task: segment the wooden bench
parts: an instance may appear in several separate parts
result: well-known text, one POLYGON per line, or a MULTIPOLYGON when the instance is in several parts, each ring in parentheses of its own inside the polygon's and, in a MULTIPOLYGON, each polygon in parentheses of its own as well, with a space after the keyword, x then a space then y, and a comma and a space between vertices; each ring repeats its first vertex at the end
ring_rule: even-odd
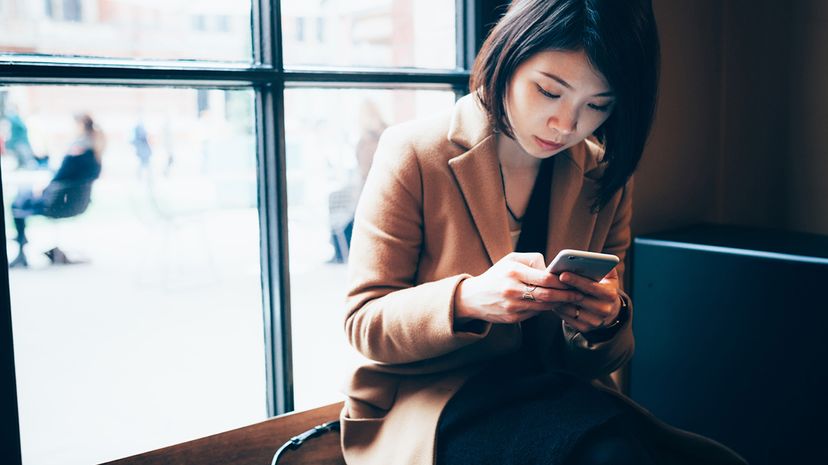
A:
MULTIPOLYGON (((104 465, 192 464, 197 465, 270 465, 274 453, 289 439, 316 426, 338 418, 344 403, 340 402, 310 410, 286 414, 252 425, 110 462, 104 465)), ((308 440, 300 449, 286 451, 279 463, 284 465, 297 464, 344 465, 339 440, 339 433, 330 432, 308 440)))

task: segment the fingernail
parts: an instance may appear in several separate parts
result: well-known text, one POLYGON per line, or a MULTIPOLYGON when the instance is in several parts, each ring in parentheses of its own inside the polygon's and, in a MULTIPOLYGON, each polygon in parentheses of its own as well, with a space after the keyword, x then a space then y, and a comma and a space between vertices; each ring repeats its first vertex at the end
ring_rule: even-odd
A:
POLYGON ((560 275, 559 279, 562 281, 569 281, 570 277, 570 275, 566 273, 564 273, 560 275))

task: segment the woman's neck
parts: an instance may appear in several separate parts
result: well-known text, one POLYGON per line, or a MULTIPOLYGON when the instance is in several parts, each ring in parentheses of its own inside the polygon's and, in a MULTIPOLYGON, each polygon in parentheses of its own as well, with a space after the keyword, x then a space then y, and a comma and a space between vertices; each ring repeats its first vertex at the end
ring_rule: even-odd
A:
POLYGON ((502 133, 497 133, 497 151, 501 166, 509 170, 517 170, 521 171, 526 170, 536 170, 540 167, 541 160, 529 154, 522 148, 518 142, 502 133))
POLYGON ((519 223, 526 210, 540 166, 541 160, 526 153, 516 141, 498 132, 496 148, 500 164, 504 195, 507 209, 514 221, 510 221, 510 229, 514 231, 519 228, 519 223))

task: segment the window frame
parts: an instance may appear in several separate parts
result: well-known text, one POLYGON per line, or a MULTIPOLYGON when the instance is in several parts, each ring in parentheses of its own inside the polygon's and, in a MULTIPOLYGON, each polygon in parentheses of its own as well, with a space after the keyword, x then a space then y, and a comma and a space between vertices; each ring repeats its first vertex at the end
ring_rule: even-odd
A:
MULTIPOLYGON (((260 254, 266 371, 267 413, 270 417, 294 410, 287 214, 284 92, 286 88, 320 88, 431 89, 452 90, 458 98, 468 92, 469 71, 486 32, 496 20, 508 0, 455 0, 456 30, 456 67, 452 70, 437 70, 406 68, 384 68, 284 66, 281 47, 281 0, 251 0, 252 62, 239 64, 203 61, 195 63, 189 62, 67 57, 63 56, 0 56, 0 85, 85 85, 139 87, 181 87, 201 89, 238 89, 253 90, 255 94, 255 119, 260 238, 260 254)), ((0 432, 4 449, 2 455, 11 459, 11 463, 21 463, 21 454, 14 357, 8 267, 0 267, 0 432)), ((5 243, 5 217, 0 220, 0 239, 5 243)), ((2 247, 0 258, 8 263, 6 248, 2 247)))

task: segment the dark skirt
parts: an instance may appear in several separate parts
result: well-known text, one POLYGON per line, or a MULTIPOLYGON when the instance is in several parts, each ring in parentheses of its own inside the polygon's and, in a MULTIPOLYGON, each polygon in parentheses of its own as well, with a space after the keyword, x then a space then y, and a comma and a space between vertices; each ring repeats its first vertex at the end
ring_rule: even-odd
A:
POLYGON ((535 464, 553 465, 565 463, 579 441, 606 425, 624 428, 624 419, 630 416, 630 410, 619 400, 595 388, 588 382, 563 371, 544 372, 524 351, 497 360, 464 384, 446 406, 438 423, 436 445, 436 464, 441 465, 470 464, 530 465, 535 464))

